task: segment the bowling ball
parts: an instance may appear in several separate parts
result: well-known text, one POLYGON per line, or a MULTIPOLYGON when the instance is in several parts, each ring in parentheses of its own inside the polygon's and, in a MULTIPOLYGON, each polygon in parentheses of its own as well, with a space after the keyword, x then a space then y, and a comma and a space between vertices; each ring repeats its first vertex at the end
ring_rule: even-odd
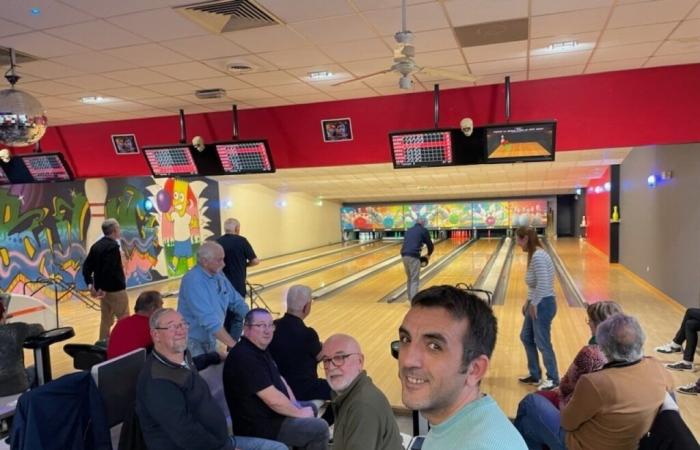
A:
POLYGON ((420 265, 421 267, 425 267, 427 266, 429 262, 429 258, 426 256, 422 256, 418 259, 420 259, 420 265))
POLYGON ((383 220, 383 224, 385 228, 393 228, 394 224, 394 220, 393 217, 385 217, 383 220))
POLYGON ((165 190, 160 190, 156 196, 156 201, 158 208, 161 212, 165 212, 170 210, 172 205, 172 199, 169 193, 165 190))

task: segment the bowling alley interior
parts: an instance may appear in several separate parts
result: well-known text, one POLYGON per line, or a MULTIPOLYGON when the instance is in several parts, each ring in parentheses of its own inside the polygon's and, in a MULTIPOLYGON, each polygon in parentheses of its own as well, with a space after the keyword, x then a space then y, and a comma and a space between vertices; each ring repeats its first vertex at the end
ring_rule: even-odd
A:
MULTIPOLYGON (((491 307, 499 325, 496 345, 481 387, 512 420, 530 386, 517 381, 529 371, 520 335, 527 292, 528 257, 515 242, 516 228, 533 227, 554 264, 556 309, 551 337, 561 375, 591 337, 585 305, 610 299, 639 320, 645 335, 644 354, 668 365, 683 356, 655 351, 674 337, 688 308, 700 308, 700 121, 696 105, 700 103, 700 0, 600 0, 581 2, 555 0, 240 0, 188 1, 0 0, 0 175, 0 289, 8 322, 40 323, 47 332, 23 346, 24 367, 35 367, 39 386, 105 361, 99 350, 85 360, 68 353, 73 343, 93 348, 98 340, 101 301, 90 293, 81 269, 91 246, 102 237, 102 222, 117 219, 130 314, 141 291, 160 290, 166 307, 177 308, 181 278, 196 265, 199 246, 224 234, 224 221, 235 217, 261 263, 247 270, 247 305, 269 310, 275 319, 285 315, 287 288, 298 283, 312 288, 312 311, 305 321, 323 339, 337 333, 352 335, 361 345, 366 372, 387 398, 404 433, 413 435, 412 412, 403 403, 398 367, 391 345, 410 306, 400 252, 405 232, 422 220, 435 247, 428 263, 420 269, 420 289, 442 284, 475 290, 491 307)), ((700 439, 700 396, 673 393, 684 423, 700 439)), ((5 441, 21 392, 0 398, 0 448, 11 448, 5 441)), ((700 376, 698 364, 690 370, 668 370, 676 387, 692 385, 700 376)))

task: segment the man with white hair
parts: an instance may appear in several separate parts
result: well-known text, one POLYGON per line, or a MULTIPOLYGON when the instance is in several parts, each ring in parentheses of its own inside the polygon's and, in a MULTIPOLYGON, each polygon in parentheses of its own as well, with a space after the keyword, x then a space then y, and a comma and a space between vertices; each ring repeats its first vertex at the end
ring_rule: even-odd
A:
POLYGON ((546 445, 551 449, 581 450, 585 449, 608 450, 637 447, 640 440, 650 428, 668 393, 673 390, 673 380, 661 363, 652 358, 643 356, 644 334, 639 323, 634 317, 616 313, 600 324, 596 331, 596 341, 609 362, 601 370, 582 375, 576 385, 572 397, 560 412, 546 399, 540 395, 529 394, 520 403, 515 423, 530 448, 546 445))
POLYGON ((221 271, 224 265, 224 251, 220 244, 213 241, 206 241, 200 247, 197 253, 198 264, 189 271, 182 279, 179 293, 178 310, 189 324, 189 332, 188 347, 193 357, 206 353, 215 352, 217 339, 228 348, 234 347, 242 332, 243 320, 249 309, 243 298, 233 287, 221 271), (231 311, 234 315, 234 322, 228 330, 224 326, 224 322, 227 311, 231 311))
POLYGON ((390 405, 386 397, 374 384, 364 369, 364 356, 357 341, 349 335, 337 334, 328 338, 324 343, 321 355, 321 361, 326 373, 327 380, 334 392, 332 405, 335 417, 333 450, 403 450, 402 439, 390 405))
POLYGON ((302 285, 294 285, 289 288, 287 295, 287 312, 283 317, 275 321, 276 329, 269 349, 282 375, 286 380, 299 400, 330 400, 330 387, 325 379, 320 379, 317 374, 317 363, 322 346, 321 342, 317 333, 314 329, 305 325, 304 320, 311 313, 312 297, 312 291, 310 287, 302 285))
POLYGON ((255 266, 260 262, 255 253, 251 245, 246 238, 240 235, 240 222, 234 218, 229 218, 224 223, 224 234, 216 241, 223 247, 225 255, 223 273, 228 279, 239 294, 245 298, 246 292, 246 283, 247 267, 255 266))

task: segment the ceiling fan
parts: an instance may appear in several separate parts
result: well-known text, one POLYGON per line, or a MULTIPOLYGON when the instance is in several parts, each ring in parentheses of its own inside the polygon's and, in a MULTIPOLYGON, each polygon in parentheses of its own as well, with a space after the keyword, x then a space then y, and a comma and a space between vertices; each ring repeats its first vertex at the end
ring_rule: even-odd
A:
POLYGON ((415 53, 415 48, 413 44, 414 34, 410 31, 406 29, 406 0, 402 0, 402 30, 393 35, 398 45, 394 48, 393 64, 388 69, 372 73, 333 84, 335 86, 357 81, 383 74, 391 72, 396 72, 400 74, 399 85, 400 89, 411 89, 413 85, 413 76, 418 73, 460 81, 471 82, 476 80, 476 77, 453 72, 441 69, 420 66, 414 61, 415 53))

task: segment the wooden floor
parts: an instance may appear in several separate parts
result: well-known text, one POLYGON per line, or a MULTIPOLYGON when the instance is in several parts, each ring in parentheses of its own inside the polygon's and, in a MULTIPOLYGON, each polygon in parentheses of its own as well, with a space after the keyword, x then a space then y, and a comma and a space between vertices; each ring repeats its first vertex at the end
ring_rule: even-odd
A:
MULTIPOLYGON (((402 407, 396 361, 390 356, 390 342, 397 338, 397 330, 408 308, 407 301, 390 304, 378 302, 382 297, 405 281, 403 266, 399 263, 354 285, 315 302, 307 323, 317 330, 322 339, 334 333, 346 333, 357 337, 366 356, 366 370, 396 408, 402 407)), ((639 318, 647 334, 646 352, 664 361, 674 361, 679 358, 653 353, 653 347, 671 340, 682 317, 683 308, 637 278, 622 266, 607 264, 607 257, 583 241, 576 239, 561 239, 552 243, 585 297, 592 300, 607 299, 618 301, 627 312, 639 318)), ((518 338, 523 316, 519 311, 527 293, 524 278, 527 258, 516 247, 505 304, 493 307, 498 320, 499 332, 496 347, 488 374, 482 385, 483 389, 494 397, 508 415, 514 416, 519 400, 532 389, 518 383, 516 378, 526 373, 525 353, 518 338)), ((556 289, 558 312, 553 324, 553 340, 561 375, 589 338, 584 309, 569 307, 557 283, 556 289)), ((440 284, 473 283, 495 247, 496 241, 482 240, 473 245, 425 285, 440 284)), ((76 329, 76 337, 68 342, 93 342, 97 336, 99 313, 88 309, 76 300, 61 303, 60 312, 62 320, 76 329)), ((389 246, 375 253, 295 281, 317 288, 398 253, 398 246, 389 246)), ((700 397, 678 395, 681 411, 691 430, 700 438, 700 397)), ((263 296, 273 311, 282 312, 285 308, 282 300, 286 285, 266 291, 263 296)), ((52 351, 54 374, 58 375, 72 371, 71 360, 58 348, 52 351)), ((318 260, 293 265, 294 270, 274 271, 264 274, 266 282, 318 266, 318 260)), ((382 244, 369 244, 361 247, 352 247, 323 261, 338 260, 382 244)), ((459 241, 448 240, 437 245, 432 262, 457 246, 459 241)), ((700 373, 672 372, 677 385, 694 382, 700 373)), ((287 255, 273 262, 287 261, 306 255, 323 252, 334 247, 324 247, 295 255, 287 255)), ((173 280, 154 286, 164 291, 178 290, 179 280, 173 280)), ((134 290, 130 292, 131 306, 140 290, 134 290)), ((176 306, 176 299, 166 299, 166 306, 176 306)))

